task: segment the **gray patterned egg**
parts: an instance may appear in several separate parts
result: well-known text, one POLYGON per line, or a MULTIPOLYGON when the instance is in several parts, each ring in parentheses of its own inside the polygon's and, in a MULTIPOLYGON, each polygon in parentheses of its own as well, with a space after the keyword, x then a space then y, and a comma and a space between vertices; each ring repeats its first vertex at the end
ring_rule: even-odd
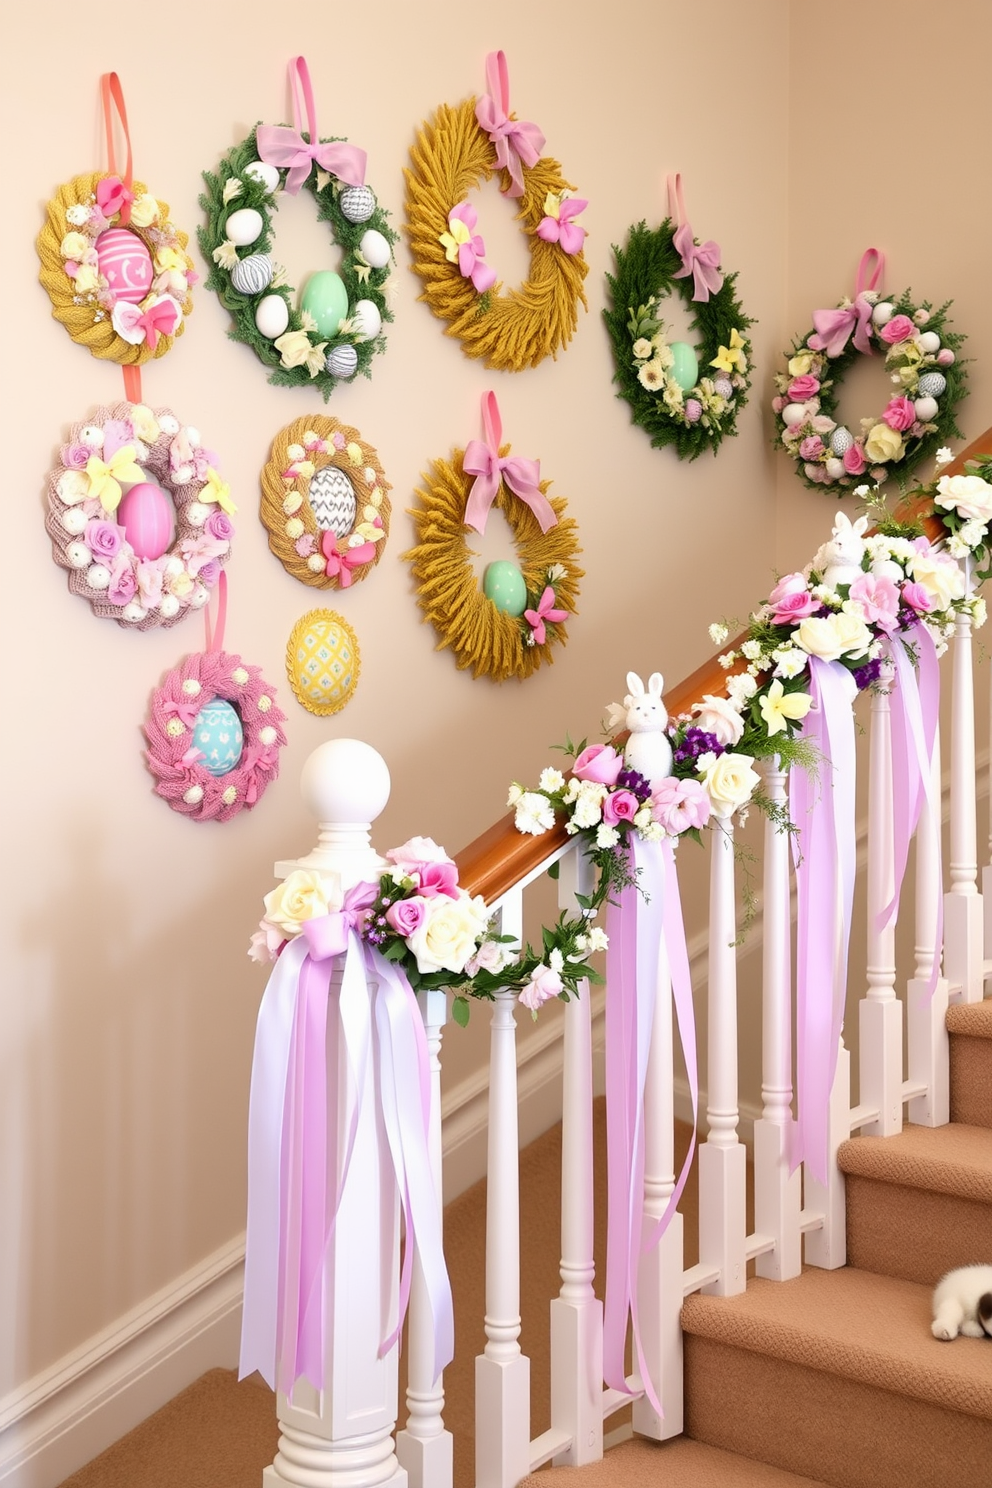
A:
POLYGON ((332 349, 326 358, 325 365, 328 373, 339 380, 346 380, 355 374, 358 364, 358 355, 355 347, 349 344, 343 344, 332 349))
POLYGON ((939 372, 928 372, 919 377, 918 388, 918 395, 925 397, 939 398, 946 389, 946 378, 939 372))
POLYGON ((353 223, 365 222, 371 217, 377 205, 375 195, 367 185, 348 188, 341 192, 339 199, 340 208, 346 219, 353 223))
POLYGON ((231 270, 231 283, 235 290, 244 295, 255 295, 261 293, 271 282, 273 275, 273 267, 270 258, 264 254, 253 254, 239 261, 231 270))
POLYGON ((830 438, 830 447, 833 454, 841 457, 854 443, 853 435, 846 427, 840 426, 833 431, 830 438))
POLYGON ((319 529, 332 532, 337 538, 344 538, 353 530, 357 511, 357 497, 353 486, 347 475, 336 466, 328 465, 318 470, 310 480, 308 491, 309 502, 319 529))

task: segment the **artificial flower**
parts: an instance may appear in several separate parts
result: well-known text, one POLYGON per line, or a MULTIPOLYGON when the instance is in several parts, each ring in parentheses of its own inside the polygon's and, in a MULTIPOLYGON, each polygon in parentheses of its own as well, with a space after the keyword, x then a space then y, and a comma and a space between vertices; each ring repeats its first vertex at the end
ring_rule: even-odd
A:
POLYGON ((964 597, 966 585, 963 573, 954 560, 929 550, 917 552, 909 562, 909 569, 914 581, 921 586, 932 602, 932 606, 942 610, 948 609, 953 601, 964 597))
POLYGON ((649 391, 656 391, 665 384, 665 373, 659 359, 652 359, 641 366, 638 371, 638 381, 649 391))
POLYGON ((601 785, 614 786, 624 766, 623 756, 610 745, 589 745, 576 758, 572 767, 572 774, 579 782, 591 782, 601 785))
POLYGON ((310 338, 306 331, 299 329, 285 332, 273 342, 279 352, 282 366, 287 369, 307 365, 312 348, 310 338))
POLYGON ((87 264, 80 264, 74 277, 74 286, 76 293, 81 295, 93 293, 99 287, 100 279, 98 271, 93 267, 87 264))
POLYGON ((198 497, 200 502, 206 504, 216 503, 227 516, 232 516, 236 513, 237 508, 231 497, 229 484, 223 480, 213 466, 208 466, 206 473, 205 484, 198 497))
POLYGON ((992 519, 992 485, 973 473, 952 476, 941 476, 938 481, 935 504, 945 509, 954 510, 965 520, 975 520, 987 525, 992 519))
POLYGON ((864 619, 890 633, 897 628, 900 597, 896 583, 889 576, 867 573, 862 575, 850 585, 849 599, 862 607, 864 619))
POLYGON ((642 337, 633 342, 632 353, 636 360, 643 361, 650 359, 653 351, 653 347, 652 342, 642 337))
POLYGON ((107 462, 93 453, 87 462, 86 472, 89 482, 88 495, 99 500, 104 510, 109 514, 116 511, 122 498, 122 481, 132 484, 142 483, 146 476, 135 460, 136 452, 133 443, 118 448, 107 462))
POLYGON ((243 193, 243 183, 238 177, 232 177, 225 182, 222 194, 222 202, 225 205, 243 193))
POLYGON ((710 799, 704 787, 696 781, 669 776, 661 780, 653 790, 650 801, 651 816, 669 836, 676 836, 689 829, 701 830, 707 824, 711 811, 710 799))
POLYGON ((386 909, 385 917, 389 925, 397 934, 406 939, 417 931, 422 923, 426 913, 427 902, 424 897, 412 896, 395 902, 386 909))
POLYGON ((701 702, 694 705, 692 711, 696 718, 699 729, 705 733, 713 735, 722 746, 731 747, 738 743, 744 732, 744 721, 739 711, 725 698, 707 694, 703 698, 701 702))
POLYGON ((887 424, 881 422, 874 425, 869 432, 865 441, 865 454, 870 462, 880 464, 900 460, 906 451, 901 433, 887 424))
POLYGON ((536 1014, 539 1007, 545 1002, 560 995, 564 988, 560 973, 543 964, 532 970, 528 984, 519 994, 519 1002, 536 1014))
POLYGON ((137 228, 148 228, 155 222, 159 215, 159 203, 151 193, 145 192, 132 203, 130 220, 131 225, 137 228))
POLYGON ((728 373, 737 372, 744 374, 747 369, 747 360, 745 350, 746 343, 735 327, 730 333, 729 346, 720 345, 716 357, 712 359, 710 365, 728 373))
POLYGON ((461 974, 485 931, 491 914, 481 896, 471 897, 463 892, 455 900, 442 895, 426 900, 423 919, 415 931, 406 939, 421 974, 429 974, 443 970, 461 974))
POLYGON ((342 902, 339 874, 318 874, 300 868, 291 872, 284 881, 264 897, 265 919, 271 925, 282 931, 286 939, 299 934, 303 923, 318 916, 328 913, 331 908, 339 909, 342 902))
POLYGON ((544 795, 534 792, 525 792, 518 801, 516 807, 515 825, 518 831, 532 835, 540 835, 554 827, 555 817, 554 810, 544 795))
POLYGON ((63 238, 60 245, 60 252, 63 258, 73 261, 81 261, 89 249, 90 245, 89 239, 81 233, 73 231, 66 234, 63 238))
POLYGON ((215 248, 212 253, 213 261, 222 269, 229 272, 234 268, 238 261, 238 255, 235 245, 229 240, 225 240, 215 248))
POLYGON ((708 767, 702 779, 702 784, 710 800, 712 813, 717 819, 726 820, 747 801, 760 783, 760 778, 753 767, 753 762, 749 756, 727 752, 720 755, 708 767))
POLYGON ((797 691, 786 693, 781 681, 776 678, 759 701, 759 708, 769 736, 787 731, 788 723, 803 719, 809 711, 813 701, 809 694, 797 691))

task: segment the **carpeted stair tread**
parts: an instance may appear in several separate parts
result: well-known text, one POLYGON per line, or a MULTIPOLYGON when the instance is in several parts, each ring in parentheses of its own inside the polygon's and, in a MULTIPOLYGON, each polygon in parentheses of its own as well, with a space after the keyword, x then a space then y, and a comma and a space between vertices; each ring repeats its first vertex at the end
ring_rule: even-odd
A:
POLYGON ((946 1026, 949 1033, 984 1039, 992 1041, 992 998, 982 1002, 970 1004, 955 1004, 949 1007, 946 1014, 946 1026))
POLYGON ((680 1437, 661 1443, 638 1438, 612 1448, 601 1461, 580 1468, 564 1467, 545 1469, 522 1480, 519 1488, 594 1488, 628 1488, 632 1484, 657 1484, 662 1488, 677 1484, 679 1488, 826 1488, 820 1480, 798 1475, 685 1437, 680 1437))
POLYGON ((839 1165, 844 1173, 887 1183, 992 1204, 992 1129, 953 1124, 935 1128, 907 1124, 899 1135, 891 1137, 858 1137, 842 1143, 838 1155, 839 1165))
POLYGON ((753 1279, 743 1295, 727 1298, 696 1294, 686 1298, 682 1312, 683 1329, 690 1334, 851 1380, 992 1422, 992 1350, 987 1341, 961 1338, 949 1343, 936 1341, 930 1333, 931 1295, 929 1287, 848 1267, 833 1272, 810 1267, 800 1277, 784 1282, 753 1279))

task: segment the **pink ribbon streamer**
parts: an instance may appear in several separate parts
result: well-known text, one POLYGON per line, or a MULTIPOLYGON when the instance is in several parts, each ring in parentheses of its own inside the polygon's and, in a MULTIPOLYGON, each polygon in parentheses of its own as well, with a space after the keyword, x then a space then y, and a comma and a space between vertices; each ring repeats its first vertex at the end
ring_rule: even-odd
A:
POLYGON ((488 391, 482 395, 482 415, 485 441, 472 440, 468 443, 463 459, 463 472, 476 476, 466 506, 464 523, 481 534, 485 532, 489 512, 498 492, 501 481, 530 508, 544 534, 558 522, 551 504, 540 490, 540 462, 517 457, 500 458, 499 449, 502 438, 502 424, 495 393, 488 391))
POLYGON ((627 887, 608 911, 609 946, 607 959, 610 993, 606 1007, 606 1032, 608 1225, 604 1333, 604 1379, 609 1386, 629 1394, 624 1368, 628 1318, 632 1325, 636 1365, 649 1400, 661 1417, 664 1413, 641 1346, 638 1303, 639 1257, 659 1244, 682 1195, 694 1155, 698 1106, 696 1038, 690 971, 674 855, 670 838, 651 844, 634 837, 633 852, 639 887, 627 887), (650 1233, 643 1237, 645 1157, 644 1100, 652 1032, 658 999, 662 996, 661 1016, 667 1016, 667 1002, 659 985, 659 945, 666 946, 674 1004, 693 1106, 693 1131, 688 1153, 663 1215, 650 1233))
POLYGON ((814 701, 801 730, 817 753, 819 774, 794 766, 790 773, 790 817, 797 830, 794 846, 797 886, 797 1048, 798 1120, 793 1130, 792 1169, 804 1160, 814 1178, 826 1184, 829 1153, 828 1111, 843 1024, 848 957, 855 877, 855 795, 856 763, 853 707, 856 685, 850 671, 838 662, 810 657, 810 693, 814 701))
POLYGON ((545 137, 535 123, 510 119, 508 72, 504 54, 502 50, 488 54, 486 61, 486 75, 490 92, 477 100, 476 119, 496 147, 496 164, 509 173, 511 180, 505 192, 509 197, 520 197, 524 191, 522 167, 534 168, 545 145, 545 137))
POLYGON ((371 561, 375 557, 376 545, 370 541, 353 548, 346 548, 341 554, 337 550, 337 538, 333 532, 324 530, 321 540, 321 551, 326 560, 325 571, 327 576, 338 579, 339 587, 346 588, 352 584, 352 570, 371 561))
POLYGON ((547 586, 541 595, 537 610, 524 609, 524 617, 531 628, 535 645, 544 645, 546 638, 546 622, 561 623, 568 619, 569 611, 554 607, 555 594, 552 586, 547 586))
POLYGON ((352 187, 365 184, 366 151, 342 141, 319 142, 314 99, 308 65, 301 55, 289 62, 289 75, 294 117, 294 127, 259 125, 256 131, 256 147, 261 160, 278 168, 288 170, 284 190, 291 195, 296 195, 308 177, 314 164, 352 187), (302 87, 307 119, 307 139, 302 133, 298 90, 302 87))
POLYGON ((866 250, 859 265, 854 304, 848 307, 813 311, 815 334, 807 338, 807 346, 814 351, 824 351, 829 358, 835 358, 843 352, 852 333, 856 349, 863 354, 871 354, 869 331, 873 306, 866 296, 880 284, 884 270, 884 254, 872 247, 866 250))
POLYGON ((686 218, 680 172, 668 177, 669 215, 677 224, 672 242, 682 261, 682 268, 674 273, 673 278, 693 277, 693 301, 707 303, 710 295, 718 293, 723 285, 724 277, 720 271, 721 249, 715 241, 709 240, 699 246, 695 243, 692 229, 686 218))

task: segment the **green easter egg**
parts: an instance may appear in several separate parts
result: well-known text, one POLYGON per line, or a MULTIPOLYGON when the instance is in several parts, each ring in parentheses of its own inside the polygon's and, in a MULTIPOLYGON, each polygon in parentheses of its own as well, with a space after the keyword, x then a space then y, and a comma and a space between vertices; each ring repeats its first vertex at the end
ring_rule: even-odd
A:
POLYGON ((522 573, 516 564, 507 560, 499 560, 488 564, 485 570, 483 580, 483 592, 499 610, 513 617, 519 617, 526 607, 526 586, 522 573))
POLYGON ((699 373, 698 357, 693 347, 687 343, 678 341, 670 343, 670 349, 673 355, 673 362, 670 373, 683 392, 688 392, 696 385, 699 373))
POLYGON ((310 314, 316 322, 318 337, 330 339, 336 336, 340 323, 348 314, 348 297, 344 282, 338 274, 332 271, 323 270, 315 272, 310 276, 302 296, 301 310, 310 314))

